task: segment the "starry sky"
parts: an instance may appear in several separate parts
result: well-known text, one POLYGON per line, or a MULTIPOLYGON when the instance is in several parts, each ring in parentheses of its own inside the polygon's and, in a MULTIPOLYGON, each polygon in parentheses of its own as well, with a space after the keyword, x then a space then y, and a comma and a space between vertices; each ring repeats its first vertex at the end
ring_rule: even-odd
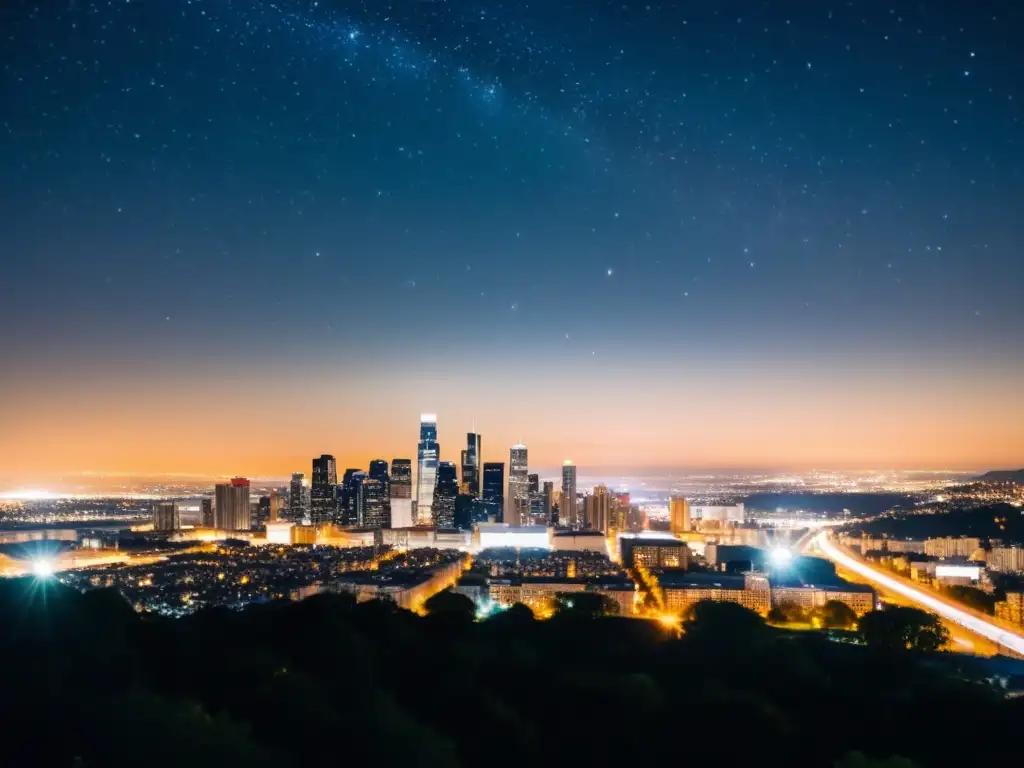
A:
POLYGON ((1024 463, 1022 200, 1024 157, 1024 9, 1004 2, 892 2, 545 0, 111 0, 7 1, 0 10, 0 211, 2 215, 0 463, 10 475, 85 470, 285 474, 330 451, 345 465, 364 466, 371 457, 414 456, 419 412, 438 412, 442 458, 454 460, 472 423, 483 433, 485 460, 507 460, 507 446, 523 439, 535 466, 557 466, 565 456, 593 467, 993 466, 1024 463))

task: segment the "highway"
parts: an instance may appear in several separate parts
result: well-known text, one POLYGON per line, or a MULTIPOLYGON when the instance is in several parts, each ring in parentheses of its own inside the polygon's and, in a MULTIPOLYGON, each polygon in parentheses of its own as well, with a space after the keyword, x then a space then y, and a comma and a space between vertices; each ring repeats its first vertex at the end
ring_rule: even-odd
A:
POLYGON ((1024 635, 1003 628, 972 613, 957 607, 921 589, 912 586, 848 554, 828 540, 828 532, 823 532, 814 539, 814 543, 823 554, 835 563, 890 592, 900 595, 916 605, 936 614, 945 620, 1018 654, 1024 655, 1024 635))

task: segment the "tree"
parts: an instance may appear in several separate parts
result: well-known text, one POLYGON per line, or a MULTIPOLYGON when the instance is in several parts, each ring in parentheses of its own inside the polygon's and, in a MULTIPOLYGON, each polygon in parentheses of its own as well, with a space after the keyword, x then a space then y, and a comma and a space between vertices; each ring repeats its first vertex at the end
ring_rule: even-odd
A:
POLYGON ((851 607, 840 600, 830 600, 814 611, 813 615, 820 623, 821 627, 832 629, 850 629, 857 623, 857 615, 851 607))
POLYGON ((798 604, 790 601, 783 601, 771 609, 768 615, 768 620, 773 623, 783 624, 784 623, 809 623, 810 616, 807 610, 798 604))
POLYGON ((916 768, 916 764, 909 759, 896 755, 881 759, 873 759, 866 756, 860 751, 850 751, 834 763, 834 768, 916 768))
POLYGON ((949 632, 936 615, 911 607, 895 606, 878 611, 869 612, 862 617, 859 624, 860 634, 868 646, 888 650, 906 650, 918 652, 934 652, 943 647, 949 640, 949 632))
POLYGON ((766 629, 765 620, 755 612, 737 603, 723 601, 701 600, 690 607, 683 624, 683 629, 689 637, 718 642, 731 642, 737 640, 746 640, 763 636, 766 629))
POLYGON ((468 597, 449 589, 434 594, 424 602, 423 607, 427 614, 433 616, 442 615, 463 617, 471 621, 475 618, 476 610, 475 603, 468 597))
POLYGON ((996 596, 989 594, 978 588, 964 585, 953 585, 943 589, 946 593, 955 600, 982 613, 993 615, 995 610, 996 596))
POLYGON ((591 618, 618 614, 618 605, 613 599, 606 595, 598 592, 570 592, 568 593, 559 593, 555 599, 555 613, 559 615, 566 615, 591 618))

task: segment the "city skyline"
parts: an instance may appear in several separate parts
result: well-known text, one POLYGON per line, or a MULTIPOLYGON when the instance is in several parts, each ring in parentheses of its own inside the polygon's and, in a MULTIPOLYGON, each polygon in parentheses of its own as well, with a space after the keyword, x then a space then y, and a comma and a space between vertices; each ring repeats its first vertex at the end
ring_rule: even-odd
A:
POLYGON ((846 5, 817 12, 798 2, 600 7, 578 0, 547 4, 449 2, 352 5, 298 1, 12 5, 5 17, 6 44, 0 56, 10 89, 0 108, 7 273, 0 287, 0 337, 3 483, 44 484, 49 476, 81 471, 284 476, 326 451, 345 467, 412 454, 407 424, 419 412, 436 412, 444 426, 439 460, 460 463, 465 432, 480 428, 486 461, 500 460, 522 436, 534 465, 555 468, 569 455, 582 467, 782 468, 891 466, 1010 467, 1024 463, 1024 421, 1020 236, 1022 52, 1011 32, 1021 11, 983 2, 942 9, 846 5))

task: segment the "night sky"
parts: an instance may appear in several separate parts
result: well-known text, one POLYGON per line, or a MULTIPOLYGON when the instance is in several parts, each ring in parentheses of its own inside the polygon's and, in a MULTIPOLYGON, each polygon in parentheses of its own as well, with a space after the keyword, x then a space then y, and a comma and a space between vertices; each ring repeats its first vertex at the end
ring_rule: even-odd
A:
POLYGON ((659 2, 427 0, 400 2, 173 0, 8 2, 0 9, 0 211, 2 215, 0 462, 8 473, 97 470, 286 474, 326 451, 349 465, 414 454, 419 412, 438 411, 442 458, 455 460, 473 420, 484 436, 485 459, 507 459, 507 446, 522 438, 535 465, 554 466, 569 456, 582 466, 1001 465, 1024 460, 1024 262, 1021 218, 1024 201, 1024 7, 1004 2, 659 2))

